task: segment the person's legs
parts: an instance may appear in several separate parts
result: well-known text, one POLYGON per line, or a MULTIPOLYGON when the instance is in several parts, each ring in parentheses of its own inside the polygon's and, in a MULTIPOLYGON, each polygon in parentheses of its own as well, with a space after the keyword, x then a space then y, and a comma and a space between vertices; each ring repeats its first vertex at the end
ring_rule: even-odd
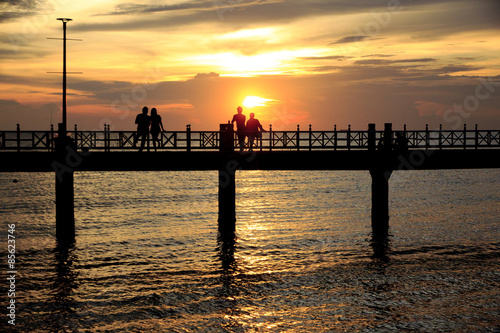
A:
POLYGON ((158 140, 158 137, 159 133, 157 132, 151 132, 153 142, 153 146, 156 152, 156 144, 158 140))
POLYGON ((139 150, 140 153, 144 148, 145 144, 148 134, 147 132, 142 132, 138 135, 141 137, 141 146, 139 150))
POLYGON ((241 151, 243 151, 245 143, 245 135, 246 137, 245 133, 243 133, 239 132, 238 135, 240 150, 241 151))
POLYGON ((249 150, 252 151, 253 151, 253 145, 255 137, 255 135, 251 134, 248 135, 249 141, 249 150))

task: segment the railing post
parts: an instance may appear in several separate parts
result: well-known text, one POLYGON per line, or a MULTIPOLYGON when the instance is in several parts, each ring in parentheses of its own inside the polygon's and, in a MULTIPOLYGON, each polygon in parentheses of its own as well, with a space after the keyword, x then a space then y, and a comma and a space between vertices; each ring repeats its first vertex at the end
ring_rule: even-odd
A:
POLYGON ((475 127, 475 145, 474 143, 475 149, 478 149, 479 141, 479 139, 478 126, 476 122, 475 127))
POLYGON ((17 141, 16 139, 17 143, 17 151, 20 152, 21 145, 20 130, 20 126, 21 125, 17 124, 17 137, 16 135, 17 141))
POLYGON ((347 136, 347 149, 350 150, 350 149, 351 141, 350 143, 351 137, 351 126, 349 123, 348 127, 347 136))
POLYGON ((110 151, 111 145, 111 137, 110 128, 110 124, 108 124, 107 127, 107 134, 108 148, 108 152, 110 151))
POLYGON ((425 145, 426 149, 429 149, 429 145, 430 141, 429 135, 428 124, 426 124, 425 137, 425 145))
POLYGON ((77 124, 74 124, 74 143, 77 148, 78 148, 78 137, 77 132, 78 134, 77 128, 77 124))
MULTIPOLYGON (((263 139, 262 132, 259 132, 260 136, 259 134, 260 140, 260 145, 259 147, 260 151, 263 151, 263 139)), ((259 142, 259 140, 256 141, 259 142)))
POLYGON ((375 151, 376 147, 376 124, 372 123, 369 123, 368 126, 368 150, 371 151, 375 151))
POLYGON ((404 126, 404 138, 406 141, 406 143, 409 143, 409 140, 407 134, 407 127, 405 123, 404 126))
POLYGON ((107 124, 104 124, 104 151, 107 152, 108 152, 108 148, 107 131, 107 124))
POLYGON ((269 127, 269 150, 272 151, 273 145, 273 135, 272 124, 270 124, 269 127))
POLYGON ((439 136, 438 141, 440 151, 442 148, 442 124, 440 124, 439 129, 439 136))
POLYGON ((189 124, 187 125, 186 126, 186 148, 189 153, 191 150, 191 125, 189 124))
POLYGON ((467 135, 466 125, 464 122, 463 135, 463 148, 465 151, 466 147, 467 135))
POLYGON ((54 128, 52 123, 51 125, 50 136, 50 140, 49 151, 54 151, 54 128))
POLYGON ((338 141, 338 137, 337 128, 336 124, 334 124, 334 150, 337 150, 338 141))
POLYGON ((313 125, 309 124, 309 151, 313 150, 312 149, 312 126, 313 125))
POLYGON ((297 125, 297 151, 301 150, 300 149, 300 128, 298 123, 297 125))

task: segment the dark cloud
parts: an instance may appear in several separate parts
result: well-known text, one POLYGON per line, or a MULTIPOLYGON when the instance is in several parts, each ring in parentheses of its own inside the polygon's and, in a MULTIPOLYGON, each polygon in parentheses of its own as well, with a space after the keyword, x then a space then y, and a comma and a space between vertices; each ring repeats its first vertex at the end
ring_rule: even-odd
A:
POLYGON ((455 59, 463 61, 472 61, 477 60, 480 58, 476 57, 456 57, 455 59))
POLYGON ((343 61, 349 58, 350 57, 342 56, 314 56, 312 57, 303 57, 300 59, 307 60, 332 60, 343 61))
POLYGON ((352 43, 362 41, 367 38, 369 38, 369 36, 361 35, 359 36, 346 36, 337 40, 337 41, 330 43, 329 45, 343 44, 348 43, 352 43))
POLYGON ((102 13, 95 15, 122 15, 124 19, 117 22, 108 22, 76 23, 71 26, 74 31, 142 31, 150 29, 166 29, 210 22, 214 27, 224 30, 232 30, 265 25, 290 24, 306 18, 321 16, 341 16, 347 14, 366 15, 351 26, 344 26, 341 30, 352 31, 340 39, 334 31, 330 34, 335 40, 329 45, 337 45, 384 38, 388 35, 398 34, 414 41, 439 39, 449 35, 455 35, 465 31, 488 29, 499 25, 498 15, 493 7, 499 7, 490 0, 467 1, 463 0, 445 0, 438 2, 428 0, 395 2, 400 4, 396 11, 387 6, 392 2, 385 0, 363 1, 317 0, 313 2, 298 0, 283 1, 279 0, 270 1, 218 0, 197 0, 168 5, 121 4, 116 7, 115 11, 102 13), (144 18, 144 14, 154 14, 144 18))
POLYGON ((202 1, 191 1, 168 5, 150 5, 129 3, 119 4, 115 7, 115 11, 94 15, 97 16, 122 15, 145 14, 167 12, 181 11, 188 10, 202 10, 213 9, 214 1, 206 0, 202 1))
POLYGON ((422 63, 429 62, 434 62, 437 60, 433 58, 417 58, 415 59, 407 59, 393 60, 375 59, 359 60, 355 62, 355 64, 360 65, 384 65, 402 63, 409 63, 424 62, 422 63))
POLYGON ((320 66, 309 69, 309 71, 316 72, 331 72, 339 69, 339 67, 337 66, 320 66))
POLYGON ((193 78, 198 79, 217 78, 220 76, 219 74, 214 72, 209 72, 211 73, 199 73, 193 78))
POLYGON ((0 111, 2 110, 6 110, 3 108, 16 107, 20 106, 20 102, 19 104, 17 101, 10 99, 6 100, 4 99, 0 99, 0 111))
POLYGON ((37 10, 44 1, 38 0, 0 0, 0 22, 8 21, 8 20, 20 18, 37 14, 37 10))
POLYGON ((468 71, 475 71, 481 69, 480 67, 465 65, 447 65, 449 66, 444 66, 439 69, 440 72, 445 73, 465 72, 468 71))
POLYGON ((377 57, 382 58, 389 57, 393 57, 394 55, 378 54, 371 54, 369 55, 365 55, 361 57, 366 58, 375 58, 377 57))

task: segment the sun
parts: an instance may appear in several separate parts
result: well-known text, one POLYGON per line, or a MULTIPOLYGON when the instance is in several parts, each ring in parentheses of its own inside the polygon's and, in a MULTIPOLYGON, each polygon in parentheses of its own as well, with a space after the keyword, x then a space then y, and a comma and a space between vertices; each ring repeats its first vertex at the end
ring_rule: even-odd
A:
POLYGON ((272 99, 268 99, 255 96, 247 96, 244 100, 242 104, 243 104, 243 106, 250 108, 260 106, 266 106, 266 103, 270 101, 274 101, 272 99))

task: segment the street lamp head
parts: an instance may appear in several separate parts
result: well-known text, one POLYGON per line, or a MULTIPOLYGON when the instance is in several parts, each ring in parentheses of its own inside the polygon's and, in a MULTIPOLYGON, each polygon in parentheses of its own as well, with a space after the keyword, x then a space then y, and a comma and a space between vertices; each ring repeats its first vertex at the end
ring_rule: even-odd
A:
POLYGON ((64 24, 65 23, 73 20, 70 18, 57 18, 57 20, 61 20, 64 24))

